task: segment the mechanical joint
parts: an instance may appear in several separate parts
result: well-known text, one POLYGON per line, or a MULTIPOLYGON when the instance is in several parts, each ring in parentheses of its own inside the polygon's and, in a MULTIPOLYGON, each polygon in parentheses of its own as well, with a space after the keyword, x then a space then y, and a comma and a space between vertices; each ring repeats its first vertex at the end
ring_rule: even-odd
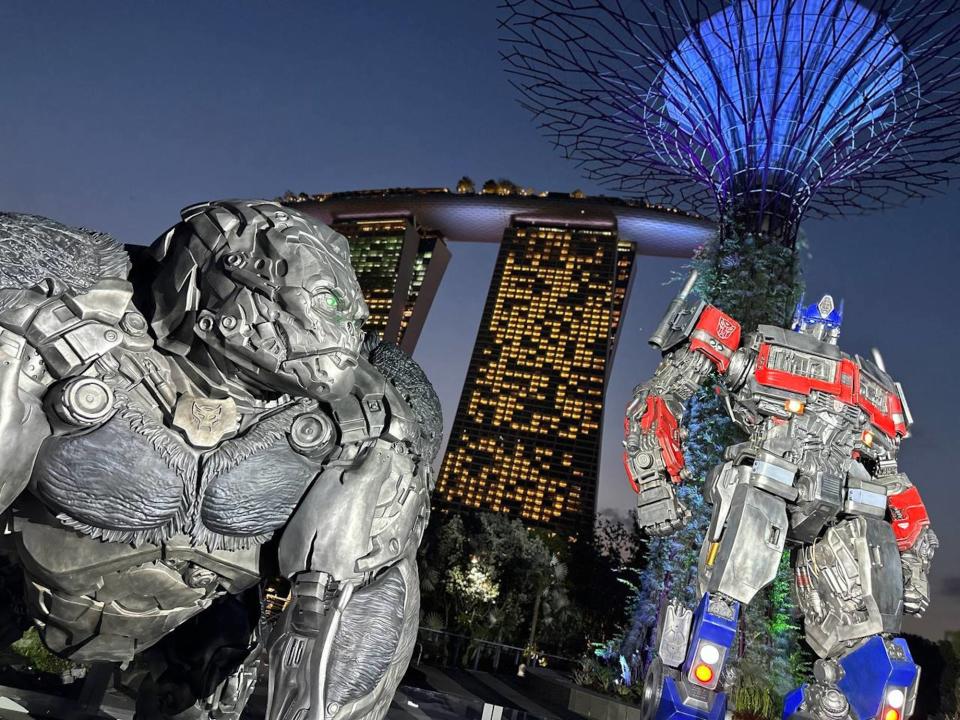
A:
POLYGON ((85 377, 78 377, 56 385, 48 392, 47 401, 55 416, 68 426, 75 428, 87 428, 102 424, 116 412, 114 393, 108 385, 97 378, 85 377))
POLYGON ((329 574, 324 572, 308 572, 297 575, 293 584, 293 595, 296 601, 293 607, 292 628, 299 632, 309 633, 318 631, 322 624, 322 618, 327 615, 336 600, 341 584, 329 574))

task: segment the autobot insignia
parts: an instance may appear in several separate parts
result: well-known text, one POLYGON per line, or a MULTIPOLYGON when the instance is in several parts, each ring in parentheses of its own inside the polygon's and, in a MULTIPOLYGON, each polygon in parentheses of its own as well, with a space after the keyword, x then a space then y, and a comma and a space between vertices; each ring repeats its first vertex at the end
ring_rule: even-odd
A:
POLYGON ((728 339, 733 334, 736 329, 736 325, 725 318, 720 318, 718 321, 718 325, 717 330, 718 334, 721 339, 728 339))

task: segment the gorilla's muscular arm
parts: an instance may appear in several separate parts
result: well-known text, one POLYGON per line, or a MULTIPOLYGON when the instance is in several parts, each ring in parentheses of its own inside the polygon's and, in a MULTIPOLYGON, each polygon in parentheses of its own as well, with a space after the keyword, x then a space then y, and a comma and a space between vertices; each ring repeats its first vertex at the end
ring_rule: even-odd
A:
POLYGON ((279 545, 281 572, 292 580, 293 598, 268 643, 270 656, 270 720, 292 720, 303 709, 308 720, 378 719, 384 716, 414 648, 419 610, 419 588, 415 554, 428 514, 428 472, 417 455, 403 451, 403 444, 380 438, 365 446, 349 468, 329 467, 316 481, 286 529, 279 545))

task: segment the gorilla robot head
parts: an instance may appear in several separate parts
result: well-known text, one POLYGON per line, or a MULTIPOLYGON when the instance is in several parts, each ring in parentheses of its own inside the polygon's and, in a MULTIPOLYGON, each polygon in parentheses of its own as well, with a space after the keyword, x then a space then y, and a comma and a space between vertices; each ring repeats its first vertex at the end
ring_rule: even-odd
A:
POLYGON ((255 395, 279 393, 325 400, 343 396, 351 389, 363 336, 361 327, 369 313, 350 262, 347 239, 308 216, 271 201, 220 201, 191 206, 181 212, 183 220, 154 242, 150 252, 159 266, 153 285, 153 329, 159 345, 172 353, 190 358, 208 378, 212 372, 224 382, 239 381, 255 395))

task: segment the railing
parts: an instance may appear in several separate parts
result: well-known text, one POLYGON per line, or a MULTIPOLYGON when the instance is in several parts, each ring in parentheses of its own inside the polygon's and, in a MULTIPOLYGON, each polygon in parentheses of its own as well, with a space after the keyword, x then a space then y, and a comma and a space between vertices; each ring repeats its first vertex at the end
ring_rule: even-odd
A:
POLYGON ((414 660, 416 665, 420 665, 426 655, 439 665, 469 667, 475 670, 480 669, 481 661, 489 660, 493 670, 499 670, 502 662, 511 662, 516 669, 524 662, 530 665, 539 664, 540 659, 545 659, 548 666, 555 670, 564 671, 570 670, 578 665, 578 661, 574 659, 542 652, 531 658, 524 659, 526 648, 476 638, 439 629, 421 627, 414 660))

